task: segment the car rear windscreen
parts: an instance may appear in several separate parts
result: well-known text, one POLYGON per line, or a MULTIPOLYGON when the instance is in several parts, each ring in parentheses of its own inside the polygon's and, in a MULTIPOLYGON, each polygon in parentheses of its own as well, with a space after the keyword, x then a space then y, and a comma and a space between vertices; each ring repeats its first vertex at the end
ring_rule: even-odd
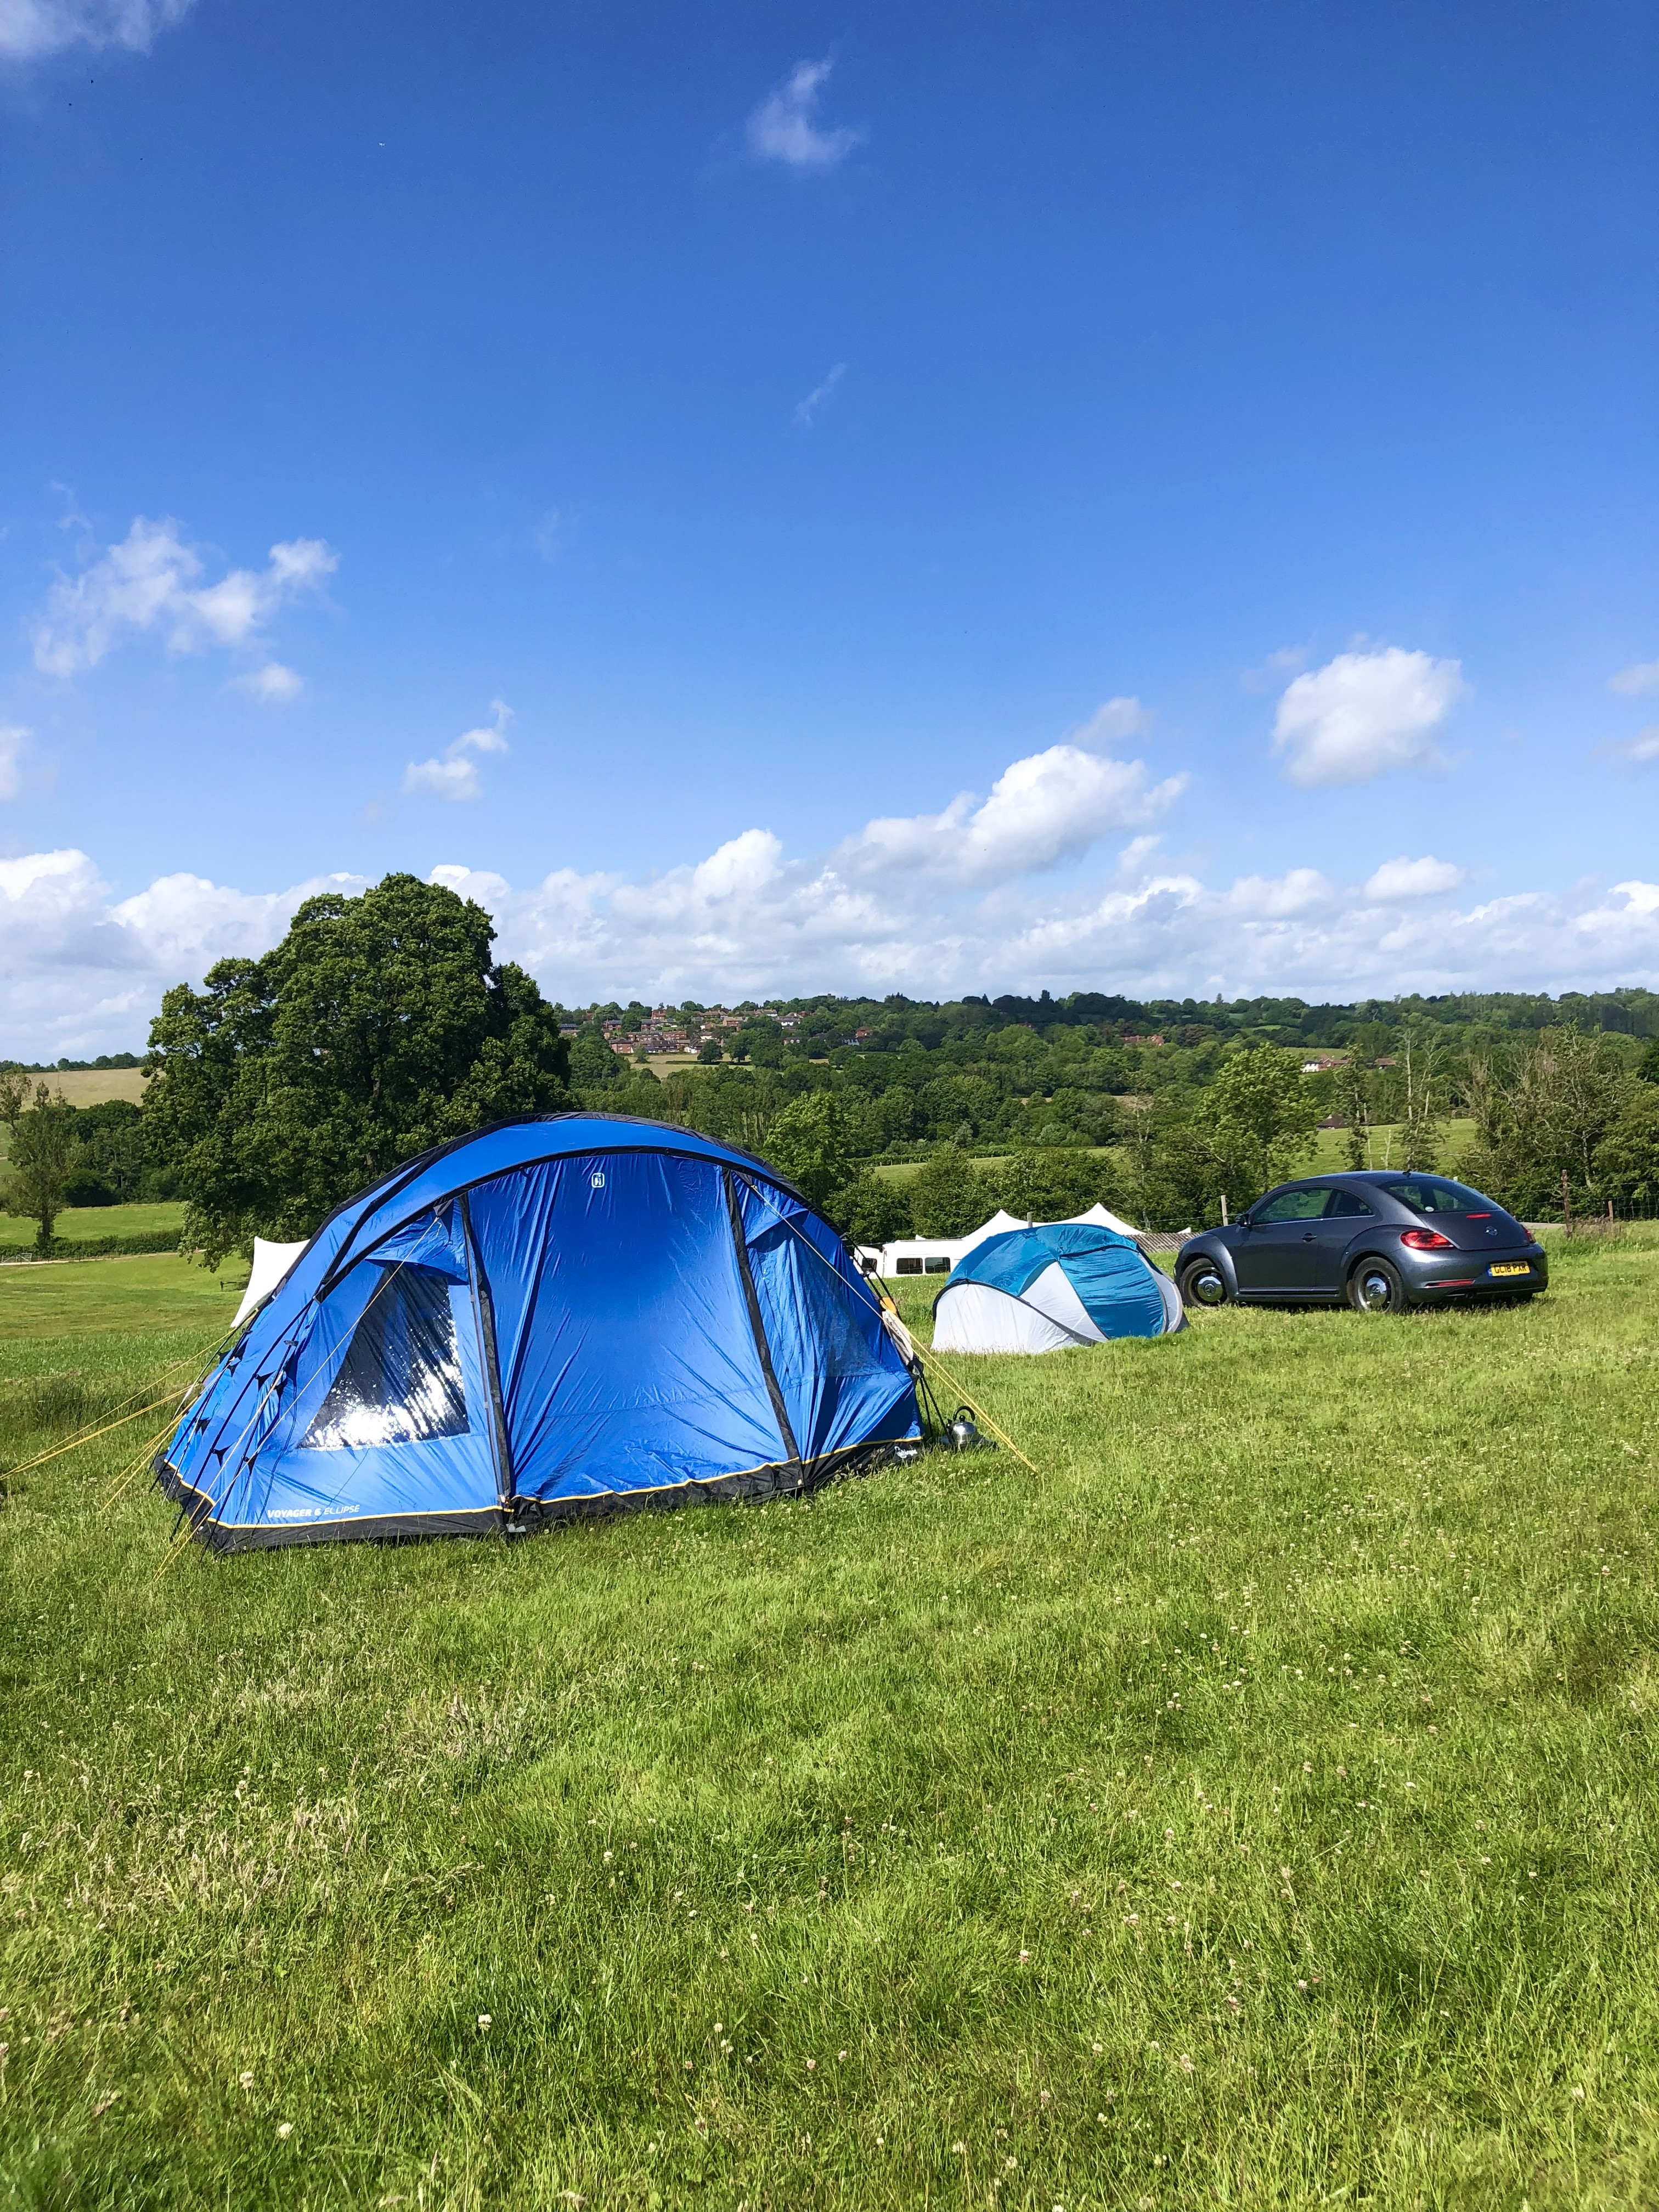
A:
POLYGON ((1382 1186, 1387 1193, 1419 1213, 1453 1213, 1492 1212, 1497 1210, 1492 1201, 1475 1190, 1446 1178, 1425 1175, 1393 1180, 1382 1186))

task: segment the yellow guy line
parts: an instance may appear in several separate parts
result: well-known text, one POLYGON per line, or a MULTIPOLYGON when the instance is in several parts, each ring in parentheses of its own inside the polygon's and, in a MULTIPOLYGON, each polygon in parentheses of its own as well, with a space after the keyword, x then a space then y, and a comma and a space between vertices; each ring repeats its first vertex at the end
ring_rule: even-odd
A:
POLYGON ((85 1435, 76 1437, 8 1471, 8 1479, 33 1469, 67 1452, 79 1448, 175 1401, 175 1394, 171 1394, 85 1435))

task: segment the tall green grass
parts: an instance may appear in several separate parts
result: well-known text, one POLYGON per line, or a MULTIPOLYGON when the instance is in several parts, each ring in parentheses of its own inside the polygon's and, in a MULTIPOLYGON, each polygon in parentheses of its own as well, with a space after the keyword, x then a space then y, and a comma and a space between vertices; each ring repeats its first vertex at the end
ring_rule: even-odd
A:
MULTIPOLYGON (((118 1437, 7 1479, 0 1623, 0 2202, 67 2207, 738 2207, 1630 2206, 1657 2197, 1655 1745, 1659 1626, 1652 1577, 1657 1239, 1557 1247, 1553 1293, 1526 1310, 1406 1317, 1223 1310, 1174 1340, 1018 1361, 950 1361, 1036 1463, 1035 1480, 1002 1451, 887 1468, 805 1502, 636 1517, 524 1541, 168 1557, 168 1511, 141 1486, 106 1502, 118 1437)), ((55 1279, 81 1285, 1 1345, 0 1454, 15 1465, 215 1333, 234 1302, 178 1262, 131 1261, 0 1284, 0 1331, 55 1279)))

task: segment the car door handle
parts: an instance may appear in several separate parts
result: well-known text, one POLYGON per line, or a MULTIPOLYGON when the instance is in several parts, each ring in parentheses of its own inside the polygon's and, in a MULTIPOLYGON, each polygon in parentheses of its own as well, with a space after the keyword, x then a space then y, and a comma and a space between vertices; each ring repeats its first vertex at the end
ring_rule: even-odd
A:
POLYGON ((1316 1232, 1304 1232, 1301 1241, 1313 1243, 1317 1241, 1316 1232))

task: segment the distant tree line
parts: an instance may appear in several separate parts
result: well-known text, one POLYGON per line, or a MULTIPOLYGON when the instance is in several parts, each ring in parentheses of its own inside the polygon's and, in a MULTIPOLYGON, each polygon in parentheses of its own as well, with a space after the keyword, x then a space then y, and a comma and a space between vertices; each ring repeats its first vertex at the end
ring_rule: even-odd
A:
POLYGON ((650 1009, 594 1006, 576 1015, 547 999, 522 969, 494 960, 491 918, 446 888, 395 874, 357 898, 330 892, 303 904, 282 943, 261 959, 220 962, 201 987, 170 989, 151 1030, 144 1104, 69 1108, 34 1069, 0 1075, 0 1119, 9 1129, 9 1206, 34 1219, 42 1251, 64 1207, 175 1194, 186 1201, 185 1242, 215 1261, 259 1235, 308 1236, 334 1206, 421 1150, 502 1118, 575 1106, 671 1121, 769 1157, 860 1241, 960 1231, 1000 1204, 1025 1217, 1074 1213, 1097 1200, 1152 1229, 1212 1223, 1308 1164, 1319 1124, 1334 1125, 1348 1164, 1427 1169, 1447 1161, 1449 1120, 1473 1122, 1458 1171, 1530 1218, 1575 1207, 1659 1212, 1659 995, 1633 989, 1574 997, 1488 994, 1313 1006, 1294 999, 1142 1001, 1098 993, 930 1002, 826 997, 739 1006, 740 1025, 703 1040, 698 1064, 665 1074, 615 1051, 605 1022, 641 1028, 650 1009), (920 1170, 904 1181, 874 1171, 908 1160, 920 1170))

